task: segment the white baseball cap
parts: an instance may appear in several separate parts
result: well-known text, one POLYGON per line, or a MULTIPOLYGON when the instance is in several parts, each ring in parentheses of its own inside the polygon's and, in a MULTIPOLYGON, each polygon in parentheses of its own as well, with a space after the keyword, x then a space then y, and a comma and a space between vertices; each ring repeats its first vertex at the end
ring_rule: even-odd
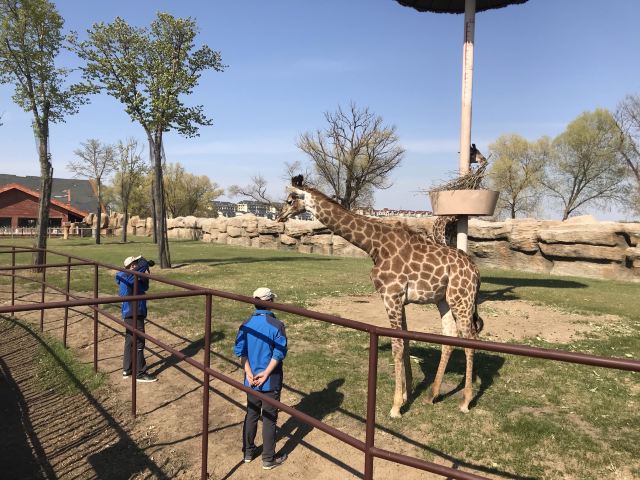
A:
POLYGON ((131 256, 127 257, 124 261, 124 265, 126 269, 127 268, 134 262, 142 258, 142 255, 137 255, 139 256, 131 256))
POLYGON ((258 299, 267 301, 272 299, 277 298, 277 295, 274 293, 268 288, 264 287, 260 287, 253 292, 253 298, 258 298, 258 299))

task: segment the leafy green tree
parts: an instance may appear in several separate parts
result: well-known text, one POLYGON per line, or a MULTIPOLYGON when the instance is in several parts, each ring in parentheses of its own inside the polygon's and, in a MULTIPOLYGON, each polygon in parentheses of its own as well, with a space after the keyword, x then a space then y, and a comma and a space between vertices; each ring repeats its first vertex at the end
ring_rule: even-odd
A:
MULTIPOLYGON (((16 104, 33 116, 32 125, 38 151, 41 179, 37 234, 34 246, 38 248, 46 248, 53 170, 49 148, 50 123, 63 122, 66 115, 77 113, 79 105, 86 102, 85 89, 73 85, 65 87, 69 69, 57 67, 55 61, 63 45, 64 37, 62 33, 64 21, 52 3, 46 0, 0 0, 0 83, 6 83, 15 85, 13 99, 16 104)), ((45 253, 39 252, 34 254, 34 263, 39 264, 43 263, 45 253)))
POLYGON ((148 29, 129 26, 120 16, 110 24, 96 23, 88 31, 88 39, 80 42, 76 34, 70 38, 79 56, 86 61, 83 71, 84 78, 93 86, 107 92, 123 104, 131 119, 142 126, 146 134, 153 163, 154 175, 154 200, 160 267, 165 268, 170 267, 169 247, 167 238, 163 180, 163 133, 174 130, 186 137, 197 136, 199 126, 213 124, 203 113, 203 106, 190 107, 184 104, 183 97, 190 94, 198 84, 201 74, 206 70, 222 71, 221 54, 204 45, 196 50, 194 41, 198 31, 195 20, 190 18, 180 19, 166 13, 159 13, 148 29))
POLYGON ((371 205, 374 189, 384 189, 391 186, 390 173, 400 164, 405 150, 399 145, 395 127, 384 125, 382 117, 375 115, 366 108, 359 108, 353 102, 346 111, 339 107, 336 113, 325 112, 326 129, 303 133, 298 140, 297 145, 308 157, 315 173, 318 186, 337 199, 342 206, 348 209, 371 205))
POLYGON ((493 188, 500 192, 499 202, 497 208, 499 213, 507 214, 511 218, 516 218, 517 214, 531 215, 537 211, 542 193, 542 184, 545 163, 550 154, 551 147, 549 139, 545 137, 535 142, 530 142, 517 134, 501 135, 489 148, 493 161, 488 177, 493 188))
POLYGON ((585 112, 569 124, 564 132, 553 140, 554 152, 547 165, 544 184, 552 196, 562 204, 562 217, 564 221, 578 209, 588 205, 596 205, 606 209, 613 203, 624 203, 628 197, 628 176, 624 166, 620 159, 621 140, 616 122, 610 112, 605 109, 597 109, 592 112, 585 112))
POLYGON ((214 182, 211 181, 208 176, 204 175, 199 176, 187 172, 180 163, 170 164, 165 167, 165 191, 167 208, 173 217, 193 215, 207 217, 213 216, 213 201, 225 192, 214 182))
POLYGON ((97 198, 96 218, 97 224, 95 234, 95 240, 96 244, 100 244, 100 230, 102 222, 101 216, 104 203, 103 200, 103 180, 112 173, 115 167, 114 152, 113 147, 102 144, 98 139, 91 139, 81 143, 82 148, 74 151, 77 159, 71 160, 68 164, 68 169, 76 174, 76 176, 84 177, 95 183, 97 198))

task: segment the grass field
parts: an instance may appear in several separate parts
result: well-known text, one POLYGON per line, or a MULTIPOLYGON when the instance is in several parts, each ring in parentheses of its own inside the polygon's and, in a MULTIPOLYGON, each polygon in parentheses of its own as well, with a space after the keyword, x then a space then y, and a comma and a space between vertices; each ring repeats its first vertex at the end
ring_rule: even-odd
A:
MULTIPOLYGON (((415 392, 402 419, 392 420, 387 415, 392 399, 393 381, 390 342, 383 340, 380 346, 378 421, 380 428, 419 448, 427 459, 451 457, 482 472, 510 478, 640 478, 640 383, 638 374, 481 352, 476 352, 476 394, 471 414, 461 415, 453 398, 431 407, 421 402, 433 378, 439 357, 439 346, 412 343, 415 392)), ((193 284, 249 295, 257 285, 268 285, 279 294, 279 301, 307 307, 321 297, 372 293, 368 275, 372 263, 367 259, 336 258, 184 241, 171 243, 173 270, 153 272, 193 284)), ((287 383, 293 390, 314 391, 304 406, 305 413, 332 420, 334 425, 352 428, 354 420, 364 419, 368 339, 367 335, 308 319, 282 314, 292 346, 286 364, 287 383)), ((527 344, 620 357, 640 357, 640 284, 492 270, 482 270, 481 298, 499 300, 521 299, 587 315, 606 313, 621 316, 623 325, 602 331, 569 344, 553 345, 534 338, 525 340, 527 344)), ((136 238, 126 245, 108 242, 96 247, 89 239, 51 240, 48 247, 119 266, 126 256, 140 253, 154 259, 157 249, 148 239, 136 238)), ((197 341, 202 334, 203 299, 151 301, 149 308, 169 326, 197 341)), ((237 327, 251 312, 250 306, 214 298, 215 350, 219 364, 232 359, 232 346, 237 327)), ((461 381, 465 355, 456 350, 444 381, 453 387, 461 381)), ((81 266, 73 273, 73 290, 92 291, 91 271, 81 266)), ((100 292, 114 295, 113 272, 104 271, 100 275, 100 292)), ((47 277, 62 284, 65 276, 62 270, 47 277)), ((19 254, 18 262, 30 262, 30 255, 19 254)), ((1 264, 10 263, 10 255, 0 255, 1 264)), ((154 283, 153 292, 165 289, 154 283)))

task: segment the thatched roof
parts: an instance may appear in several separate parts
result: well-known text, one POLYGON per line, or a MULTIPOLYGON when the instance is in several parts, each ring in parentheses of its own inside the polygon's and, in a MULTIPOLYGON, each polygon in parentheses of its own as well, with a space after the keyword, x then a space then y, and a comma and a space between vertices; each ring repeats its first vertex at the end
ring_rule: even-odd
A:
MULTIPOLYGON (((465 7, 465 0, 395 0, 403 6, 411 7, 422 12, 447 13, 464 13, 465 7)), ((476 12, 486 11, 485 10, 501 8, 513 4, 522 4, 528 0, 476 0, 476 12)))

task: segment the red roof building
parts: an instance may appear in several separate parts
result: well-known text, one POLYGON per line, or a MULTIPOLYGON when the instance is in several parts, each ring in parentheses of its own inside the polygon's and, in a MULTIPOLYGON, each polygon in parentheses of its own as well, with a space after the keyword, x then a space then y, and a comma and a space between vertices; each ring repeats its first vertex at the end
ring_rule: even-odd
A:
MULTIPOLYGON (((10 229, 35 227, 37 222, 40 193, 18 183, 8 183, 0 187, 0 228, 5 229, 10 229)), ((52 198, 49 214, 49 227, 57 227, 61 226, 62 222, 80 222, 89 212, 77 208, 68 203, 52 198)))

